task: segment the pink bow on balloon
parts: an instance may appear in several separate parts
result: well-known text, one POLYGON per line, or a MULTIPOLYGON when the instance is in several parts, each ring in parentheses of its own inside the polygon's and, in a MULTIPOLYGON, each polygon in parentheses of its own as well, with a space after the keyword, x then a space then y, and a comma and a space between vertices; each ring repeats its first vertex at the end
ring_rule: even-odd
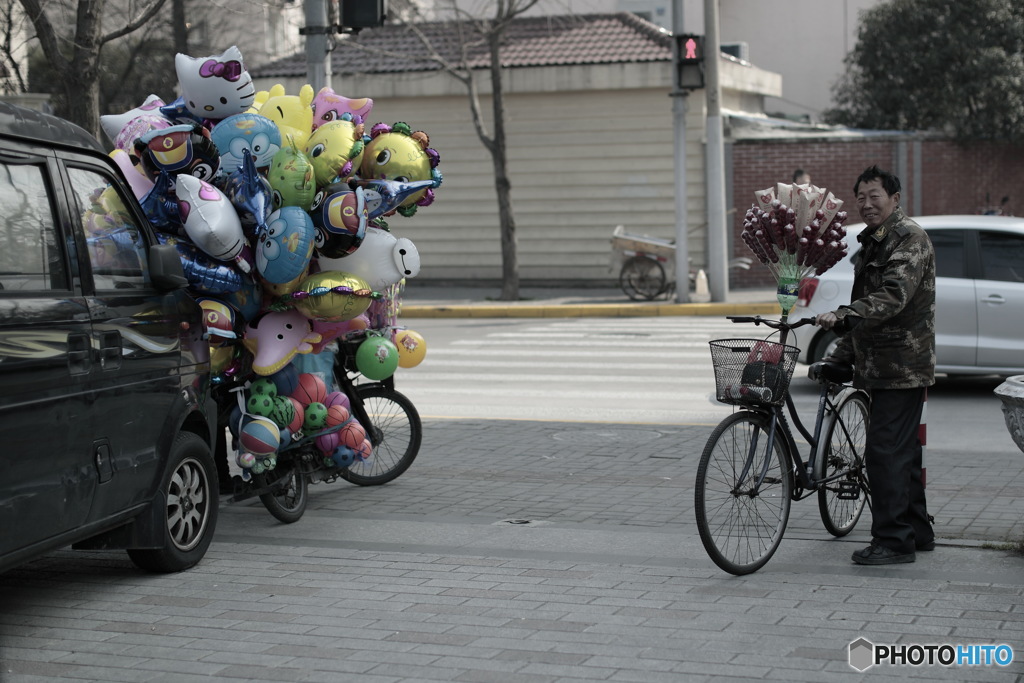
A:
POLYGON ((236 60, 232 60, 225 62, 220 62, 214 59, 209 59, 200 66, 199 73, 201 77, 219 77, 232 82, 236 81, 240 78, 242 70, 242 64, 236 60))

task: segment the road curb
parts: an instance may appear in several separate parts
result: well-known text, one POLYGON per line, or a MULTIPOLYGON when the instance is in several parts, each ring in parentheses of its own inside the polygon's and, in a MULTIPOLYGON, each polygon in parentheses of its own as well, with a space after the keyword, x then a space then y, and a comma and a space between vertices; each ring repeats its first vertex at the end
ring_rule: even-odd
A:
POLYGON ((403 318, 553 318, 576 317, 648 317, 671 316, 781 315, 779 304, 774 303, 725 303, 669 304, 509 304, 426 305, 404 304, 399 315, 403 318))

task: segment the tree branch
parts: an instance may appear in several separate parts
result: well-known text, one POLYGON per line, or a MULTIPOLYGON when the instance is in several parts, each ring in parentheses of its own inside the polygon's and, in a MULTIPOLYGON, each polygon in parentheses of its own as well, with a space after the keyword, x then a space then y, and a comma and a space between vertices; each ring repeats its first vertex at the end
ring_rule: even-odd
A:
POLYGON ((100 38, 99 43, 101 45, 131 33, 147 23, 153 18, 165 3, 166 0, 154 0, 154 3, 135 20, 121 28, 105 35, 100 38))

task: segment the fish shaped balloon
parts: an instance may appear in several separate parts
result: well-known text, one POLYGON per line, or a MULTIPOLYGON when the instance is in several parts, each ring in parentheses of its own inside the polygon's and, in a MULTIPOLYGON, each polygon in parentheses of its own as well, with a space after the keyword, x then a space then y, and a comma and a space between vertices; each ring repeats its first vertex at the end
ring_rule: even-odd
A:
POLYGON ((176 193, 181 221, 188 236, 201 250, 216 259, 223 261, 234 261, 243 272, 250 272, 252 264, 246 257, 243 250, 247 245, 238 215, 234 207, 225 195, 211 184, 189 175, 180 175, 177 180, 176 193))
POLYGON ((257 170, 254 157, 248 150, 244 150, 241 165, 226 177, 221 184, 224 193, 236 210, 243 228, 247 229, 247 235, 254 238, 266 230, 268 217, 273 210, 273 191, 269 183, 257 170))

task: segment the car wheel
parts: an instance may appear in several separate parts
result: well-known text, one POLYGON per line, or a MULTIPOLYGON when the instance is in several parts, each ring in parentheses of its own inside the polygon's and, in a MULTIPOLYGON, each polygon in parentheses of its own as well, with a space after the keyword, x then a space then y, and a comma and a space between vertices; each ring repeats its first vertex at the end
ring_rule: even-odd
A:
POLYGON ((208 445, 198 436, 188 431, 177 435, 168 460, 167 467, 160 489, 164 506, 163 548, 154 549, 128 549, 129 558, 140 568, 155 572, 177 572, 193 566, 201 560, 212 541, 218 514, 219 497, 216 467, 208 445))
POLYGON ((823 358, 832 355, 838 344, 839 338, 834 331, 822 331, 816 338, 813 343, 811 358, 811 363, 818 362, 823 358))

